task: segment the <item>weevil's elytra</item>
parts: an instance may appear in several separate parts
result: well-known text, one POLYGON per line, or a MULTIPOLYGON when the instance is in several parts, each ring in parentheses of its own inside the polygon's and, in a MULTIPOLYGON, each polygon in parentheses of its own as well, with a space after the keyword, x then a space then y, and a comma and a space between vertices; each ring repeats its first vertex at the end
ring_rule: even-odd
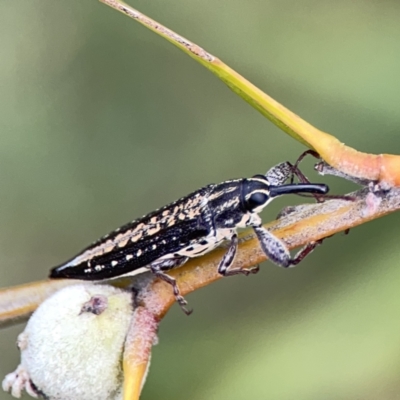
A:
POLYGON ((239 270, 230 268, 234 260, 237 247, 237 229, 252 226, 255 231, 265 253, 272 261, 281 266, 286 267, 297 264, 297 259, 292 259, 285 244, 261 226, 262 221, 258 215, 269 202, 276 197, 284 194, 309 193, 325 194, 329 190, 326 185, 308 183, 283 185, 292 171, 283 163, 268 172, 267 176, 257 175, 252 178, 236 179, 206 186, 170 204, 125 225, 98 240, 67 262, 51 270, 50 278, 66 278, 90 280, 101 280, 127 274, 133 275, 150 269, 157 276, 172 285, 175 297, 184 310, 185 300, 181 297, 175 280, 165 273, 184 264, 190 258, 197 257, 209 252, 218 246, 224 240, 230 241, 229 249, 221 261, 218 270, 222 275, 247 274, 256 270, 239 270), (268 173, 274 184, 269 184, 268 173))

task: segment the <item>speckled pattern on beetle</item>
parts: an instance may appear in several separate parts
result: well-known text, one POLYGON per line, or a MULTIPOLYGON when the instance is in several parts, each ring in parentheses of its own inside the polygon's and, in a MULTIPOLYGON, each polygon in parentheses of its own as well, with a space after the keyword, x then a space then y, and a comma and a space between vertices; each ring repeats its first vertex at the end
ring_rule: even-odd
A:
POLYGON ((326 185, 309 183, 283 184, 293 172, 287 167, 287 163, 282 163, 268 171, 266 175, 256 175, 251 178, 236 179, 206 186, 168 205, 131 222, 103 237, 85 249, 69 261, 51 270, 50 277, 90 280, 102 280, 127 274, 132 275, 150 270, 158 277, 172 285, 176 299, 183 309, 186 302, 179 293, 179 289, 174 279, 165 272, 181 266, 190 258, 198 257, 211 251, 224 241, 230 241, 229 247, 218 266, 218 272, 223 275, 246 274, 256 272, 258 268, 244 269, 230 269, 235 257, 238 243, 237 228, 253 227, 263 250, 269 259, 279 266, 286 267, 297 264, 301 259, 292 258, 284 243, 263 227, 259 214, 270 201, 280 195, 303 193, 326 194, 329 189, 326 185))

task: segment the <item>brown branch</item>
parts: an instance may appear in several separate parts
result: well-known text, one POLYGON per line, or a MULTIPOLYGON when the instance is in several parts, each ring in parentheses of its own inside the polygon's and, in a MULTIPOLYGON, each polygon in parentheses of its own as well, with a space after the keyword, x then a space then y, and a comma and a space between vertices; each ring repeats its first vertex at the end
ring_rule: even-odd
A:
MULTIPOLYGON (((400 189, 395 188, 383 194, 374 194, 365 189, 351 194, 355 201, 331 200, 324 203, 304 205, 297 207, 295 211, 284 217, 265 226, 285 242, 290 249, 315 241, 322 239, 395 211, 400 208, 400 189)), ((182 294, 185 295, 212 283, 222 278, 216 269, 226 249, 220 247, 214 251, 200 258, 191 259, 186 265, 168 273, 176 279, 182 294)), ((175 302, 170 286, 164 282, 151 276, 139 279, 137 283, 142 303, 147 309, 151 310, 157 318, 161 319, 175 302)), ((249 268, 267 259, 252 231, 245 231, 240 237, 239 250, 232 268, 249 268)))
MULTIPOLYGON (((333 235, 400 209, 400 189, 394 188, 382 194, 373 194, 367 188, 351 194, 355 201, 329 200, 324 203, 303 205, 298 207, 290 214, 265 226, 272 231, 287 244, 290 249, 333 235)), ((0 295, 0 326, 11 324, 26 319, 46 297, 62 287, 76 283, 76 281, 62 280, 60 281, 43 281, 1 290, 0 295)), ((182 294, 186 295, 222 278, 216 270, 225 250, 222 246, 214 251, 202 257, 190 260, 185 266, 169 272, 177 281, 182 294)), ((175 302, 170 286, 149 274, 140 274, 134 282, 135 287, 139 290, 139 302, 155 315, 156 319, 161 319, 175 302)), ((251 231, 244 231, 240 237, 239 250, 233 267, 248 268, 258 264, 267 258, 262 251, 257 240, 251 231)), ((122 278, 110 282, 115 286, 126 287, 132 284, 132 280, 128 278, 122 278)))

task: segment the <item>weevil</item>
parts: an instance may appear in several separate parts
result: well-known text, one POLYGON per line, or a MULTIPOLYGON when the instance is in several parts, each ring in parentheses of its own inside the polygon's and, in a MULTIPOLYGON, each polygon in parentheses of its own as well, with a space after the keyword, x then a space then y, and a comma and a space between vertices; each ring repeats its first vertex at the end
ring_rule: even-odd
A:
POLYGON ((103 280, 127 274, 133 275, 150 270, 155 275, 172 286, 175 298, 185 312, 190 313, 184 306, 188 303, 180 294, 176 280, 166 273, 185 264, 190 258, 198 257, 211 251, 225 241, 230 243, 218 266, 218 272, 224 276, 254 273, 258 271, 258 267, 246 269, 231 268, 237 251, 238 243, 237 228, 252 227, 266 256, 277 265, 285 268, 298 264, 315 246, 311 245, 305 248, 292 258, 284 243, 262 226, 262 220, 258 214, 275 198, 282 195, 306 193, 317 194, 325 194, 330 190, 326 184, 314 184, 309 182, 285 184, 286 180, 298 173, 291 164, 287 162, 278 165, 269 170, 266 175, 256 175, 251 178, 234 179, 206 186, 174 202, 129 223, 119 228, 98 240, 67 262, 51 269, 50 278, 65 278, 89 280, 103 280))

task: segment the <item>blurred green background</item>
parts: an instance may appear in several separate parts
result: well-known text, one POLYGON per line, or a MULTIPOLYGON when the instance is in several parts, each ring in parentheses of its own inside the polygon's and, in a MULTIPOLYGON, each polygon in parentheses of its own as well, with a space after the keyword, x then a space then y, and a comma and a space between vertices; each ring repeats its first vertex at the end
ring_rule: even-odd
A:
MULTIPOLYGON (((285 160, 294 160, 305 148, 284 134, 234 94, 209 72, 166 42, 128 18, 95 1, 4 1, 0 1, 0 285, 4 287, 46 278, 49 268, 66 260, 95 239, 122 224, 209 183, 265 172, 270 166, 285 160)), ((286 271, 266 262, 257 276, 225 279, 187 297, 195 312, 187 318, 176 305, 163 322, 159 331, 160 344, 154 348, 152 365, 142 399, 228 399, 285 400, 400 399, 400 281, 398 233, 399 215, 394 214, 328 240, 296 269, 286 271)), ((221 58, 269 94, 319 128, 332 133, 346 143, 364 151, 400 153, 400 46, 400 5, 398 1, 257 0, 216 2, 212 0, 138 0, 132 5, 221 58)), ((19 354, 14 344, 22 325, 0 331, 0 378, 17 366, 19 354)), ((265 221, 272 219, 283 205, 299 202, 296 197, 276 201, 263 215, 265 221)), ((353 185, 333 179, 325 179, 336 194, 355 189, 353 185)), ((307 174, 317 182, 309 161, 307 174)), ((12 398, 0 391, 0 400, 12 398)))

